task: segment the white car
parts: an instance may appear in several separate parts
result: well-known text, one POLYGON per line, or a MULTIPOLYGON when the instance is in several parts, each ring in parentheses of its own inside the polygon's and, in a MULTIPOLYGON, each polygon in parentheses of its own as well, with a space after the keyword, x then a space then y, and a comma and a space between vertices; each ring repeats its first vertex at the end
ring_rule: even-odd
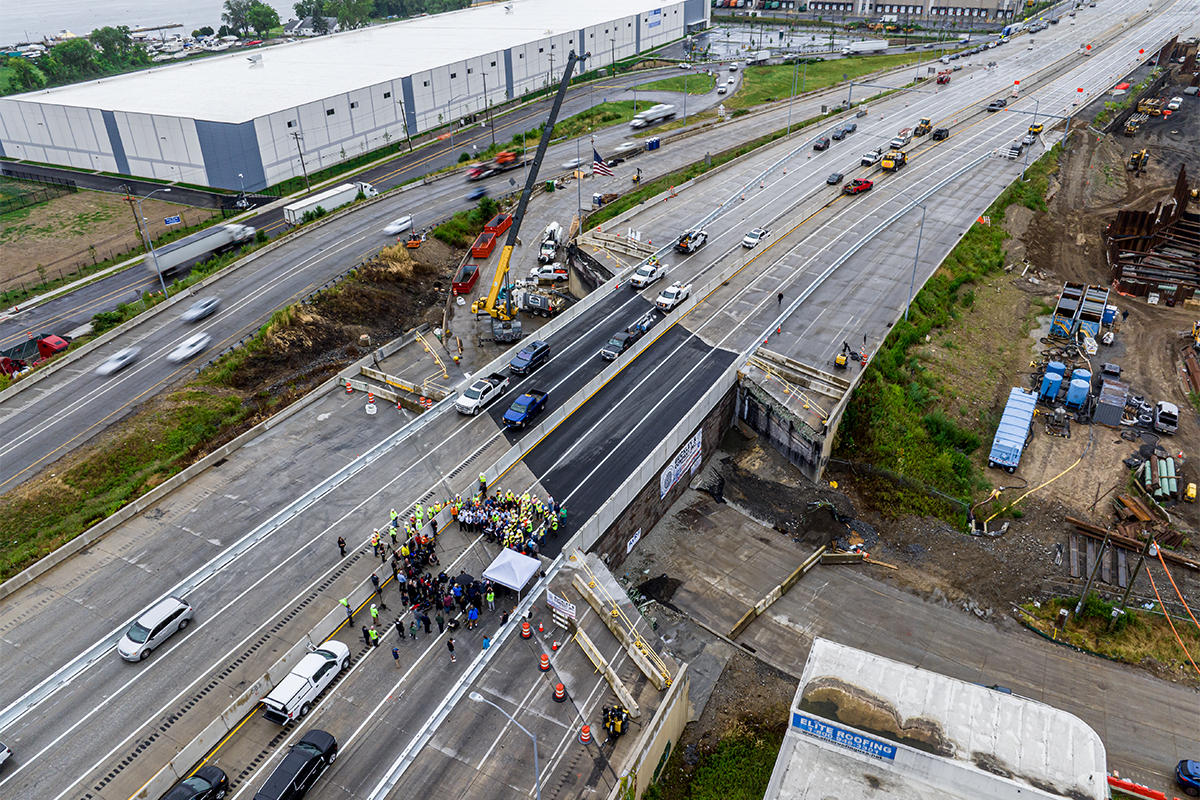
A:
POLYGON ((211 342, 212 337, 206 333, 200 332, 189 337, 179 344, 167 357, 170 362, 177 363, 188 359, 205 349, 211 342))
POLYGON ((727 92, 727 88, 725 85, 721 85, 717 87, 717 93, 720 94, 724 94, 727 92))
POLYGON ((186 322, 195 322, 213 313, 220 306, 220 299, 216 297, 208 297, 199 300, 195 303, 182 315, 181 319, 186 322))
POLYGON ((666 266, 660 263, 648 263, 640 266, 631 279, 631 286, 636 290, 643 289, 665 276, 667 271, 666 266))
POLYGON ((736 79, 732 78, 729 78, 726 82, 728 86, 732 86, 736 84, 736 79))
POLYGON ((633 150, 640 149, 642 145, 636 142, 624 142, 616 147, 613 151, 617 154, 621 154, 629 152, 633 150))
POLYGON ((746 234, 742 242, 742 246, 746 248, 754 248, 763 238, 769 234, 768 230, 760 228, 755 228, 746 234))
POLYGON ((1167 109, 1173 111, 1177 110, 1181 107, 1183 100, 1181 96, 1176 96, 1171 98, 1167 106, 1167 109))
POLYGON ((573 170, 587 163, 585 159, 581 158, 575 158, 563 163, 561 168, 568 170, 573 170))
POLYGON ((117 372, 135 361, 141 352, 141 347, 133 346, 122 349, 104 362, 97 369, 95 374, 102 375, 108 375, 117 372))
POLYGON ((656 306, 661 309, 668 312, 674 309, 687 299, 690 295, 692 284, 685 285, 680 282, 676 282, 662 292, 658 297, 656 301, 656 306))
POLYGON ((395 220, 384 228, 383 231, 386 235, 395 235, 410 230, 412 226, 412 217, 407 215, 395 220))
POLYGON ((679 69, 685 70, 689 69, 689 65, 685 62, 682 62, 678 64, 679 69))

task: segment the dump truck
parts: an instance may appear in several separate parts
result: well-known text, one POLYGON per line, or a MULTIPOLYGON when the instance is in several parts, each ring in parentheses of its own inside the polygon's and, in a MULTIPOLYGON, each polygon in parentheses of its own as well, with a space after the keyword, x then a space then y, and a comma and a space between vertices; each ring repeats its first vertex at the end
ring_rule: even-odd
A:
POLYGON ((988 467, 1001 468, 1010 474, 1014 473, 1018 465, 1032 427, 1034 413, 1037 400, 1035 395, 1019 388, 1012 388, 1010 395, 995 435, 992 447, 988 457, 988 467))
POLYGON ((918 137, 926 135, 932 131, 932 125, 931 118, 921 118, 913 131, 913 136, 918 137))
POLYGON ((904 151, 898 150, 891 150, 884 155, 881 160, 881 166, 884 171, 893 172, 897 171, 907 164, 907 155, 904 151))
POLYGON ((144 259, 144 263, 151 273, 161 272, 164 278, 193 265, 207 260, 213 256, 234 248, 253 239, 257 230, 250 226, 235 224, 226 224, 212 227, 175 241, 156 249, 144 259))
POLYGON ((326 212, 330 212, 354 201, 360 192, 367 198, 376 197, 379 193, 371 184, 359 181, 340 185, 285 206, 283 210, 284 221, 291 226, 302 224, 306 213, 315 211, 319 208, 326 212))

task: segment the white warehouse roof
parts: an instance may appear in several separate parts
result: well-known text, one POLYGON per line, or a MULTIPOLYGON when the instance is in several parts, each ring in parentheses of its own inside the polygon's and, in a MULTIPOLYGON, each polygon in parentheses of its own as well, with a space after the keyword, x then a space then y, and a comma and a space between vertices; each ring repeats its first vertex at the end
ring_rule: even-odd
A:
POLYGON ((1106 753, 1098 734, 1077 717, 1039 702, 956 679, 818 638, 814 641, 790 713, 789 725, 764 800, 822 800, 829 797, 882 797, 926 800, 1019 800, 1030 798, 1106 798, 1106 753))
POLYGON ((238 123, 372 85, 556 35, 580 31, 589 26, 661 8, 654 0, 512 0, 502 3, 402 21, 292 43, 238 52, 9 98, 49 104, 238 123), (261 62, 253 65, 247 59, 252 55, 261 56, 261 62))

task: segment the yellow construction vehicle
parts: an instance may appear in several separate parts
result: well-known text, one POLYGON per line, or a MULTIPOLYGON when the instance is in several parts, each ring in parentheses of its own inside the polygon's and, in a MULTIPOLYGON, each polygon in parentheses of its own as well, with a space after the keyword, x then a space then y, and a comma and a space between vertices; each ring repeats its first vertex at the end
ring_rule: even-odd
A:
POLYGON ((881 160, 881 167, 884 171, 895 172, 907 164, 907 155, 904 151, 898 150, 891 150, 885 154, 881 160))
POLYGON ((555 98, 543 129, 543 133, 533 160, 529 166, 526 182, 520 196, 500 257, 493 282, 487 297, 472 304, 472 312, 478 315, 486 314, 492 318, 493 340, 499 342, 518 341, 522 333, 513 287, 509 282, 509 265, 519 232, 533 189, 537 184, 538 174, 544 157, 575 66, 591 56, 589 52, 579 56, 572 50, 569 54, 555 98))
POLYGON ((1144 169, 1148 161, 1148 153, 1145 147, 1140 152, 1136 152, 1131 155, 1127 164, 1127 171, 1134 172, 1139 172, 1144 169))
POLYGON ((1162 98, 1146 98, 1139 101, 1137 108, 1137 112, 1157 116, 1161 115, 1165 102, 1162 98))
POLYGON ((931 118, 921 118, 913 131, 913 135, 917 137, 927 135, 932 129, 931 118))

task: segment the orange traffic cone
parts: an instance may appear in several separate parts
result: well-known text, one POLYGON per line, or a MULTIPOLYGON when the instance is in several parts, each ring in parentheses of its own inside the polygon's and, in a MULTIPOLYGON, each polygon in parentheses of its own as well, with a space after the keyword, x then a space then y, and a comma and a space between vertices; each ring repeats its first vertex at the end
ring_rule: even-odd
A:
POLYGON ((532 634, 531 628, 528 622, 522 622, 521 637, 527 639, 531 638, 532 634))
POLYGON ((550 669, 550 662, 548 654, 542 654, 540 660, 539 669, 544 672, 548 672, 550 669))
POLYGON ((564 702, 566 699, 565 686, 561 683, 557 683, 554 691, 553 698, 555 702, 564 702))
POLYGON ((544 629, 543 624, 539 622, 538 628, 538 632, 540 633, 544 633, 544 629))
POLYGON ((372 391, 368 391, 368 405, 374 405, 374 396, 372 391))
POLYGON ((350 379, 346 379, 346 394, 353 394, 353 388, 350 379))
POLYGON ((559 646, 559 642, 557 641, 553 641, 552 644, 552 651, 557 651, 557 650, 559 646))
POLYGON ((590 733, 590 726, 584 725, 581 730, 579 738, 579 742, 585 745, 589 745, 593 742, 590 733))

